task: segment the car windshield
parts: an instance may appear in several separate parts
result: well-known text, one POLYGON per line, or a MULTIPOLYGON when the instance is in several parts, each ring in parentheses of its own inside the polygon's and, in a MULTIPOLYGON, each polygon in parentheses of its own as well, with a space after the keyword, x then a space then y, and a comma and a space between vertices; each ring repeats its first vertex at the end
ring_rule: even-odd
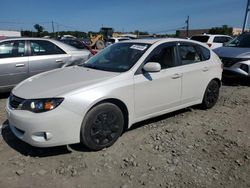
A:
POLYGON ((129 70, 139 59, 146 51, 150 46, 150 44, 140 43, 134 43, 130 42, 132 43, 118 43, 111 45, 100 52, 84 63, 82 66, 86 67, 105 71, 118 72, 124 72, 129 70))
POLYGON ((250 34, 244 34, 242 35, 241 35, 233 39, 226 43, 225 44, 224 46, 227 47, 237 47, 246 48, 250 48, 250 34))

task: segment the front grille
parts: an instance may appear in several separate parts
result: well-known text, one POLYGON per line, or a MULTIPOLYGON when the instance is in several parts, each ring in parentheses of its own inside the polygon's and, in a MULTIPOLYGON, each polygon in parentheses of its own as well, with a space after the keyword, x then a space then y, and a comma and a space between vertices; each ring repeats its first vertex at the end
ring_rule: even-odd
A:
POLYGON ((221 57, 221 60, 225 68, 226 67, 230 67, 234 65, 236 63, 242 61, 242 59, 240 58, 231 58, 221 57))
POLYGON ((20 98, 12 94, 10 94, 9 101, 10 106, 14 109, 17 109, 18 107, 25 99, 20 98))

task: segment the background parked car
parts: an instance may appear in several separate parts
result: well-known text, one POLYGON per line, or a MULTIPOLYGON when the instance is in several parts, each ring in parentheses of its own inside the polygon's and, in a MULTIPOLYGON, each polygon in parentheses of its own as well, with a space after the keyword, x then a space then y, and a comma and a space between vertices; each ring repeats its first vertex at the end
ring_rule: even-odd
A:
POLYGON ((106 43, 106 46, 116 43, 121 41, 132 40, 130 38, 126 37, 111 37, 111 39, 110 37, 106 43))
POLYGON ((54 40, 50 39, 32 38, 14 38, 10 39, 0 40, 0 92, 8 91, 21 81, 33 75, 43 72, 48 71, 53 69, 67 66, 80 64, 84 62, 89 58, 90 54, 89 50, 79 50, 61 42, 54 40))
POLYGON ((198 41, 204 43, 206 43, 211 49, 215 49, 224 45, 222 44, 225 43, 231 40, 232 38, 231 36, 225 35, 214 35, 208 34, 204 34, 202 35, 196 35, 191 37, 190 39, 193 40, 198 41))
POLYGON ((250 78, 250 33, 246 33, 239 36, 225 44, 224 47, 218 48, 214 50, 221 59, 224 65, 224 69, 223 73, 225 76, 250 78))
POLYGON ((83 41, 76 39, 68 38, 64 38, 66 39, 61 39, 60 41, 72 46, 78 49, 83 49, 88 50, 90 51, 92 55, 94 55, 98 52, 97 51, 92 49, 83 41))

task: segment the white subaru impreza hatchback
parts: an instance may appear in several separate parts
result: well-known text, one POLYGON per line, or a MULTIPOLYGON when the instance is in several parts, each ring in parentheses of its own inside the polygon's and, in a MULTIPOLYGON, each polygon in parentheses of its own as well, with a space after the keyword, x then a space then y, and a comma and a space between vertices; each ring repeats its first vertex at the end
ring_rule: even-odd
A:
POLYGON ((86 146, 93 150, 98 150, 112 145, 127 128, 137 122, 200 103, 205 108, 210 108, 215 105, 218 98, 222 72, 221 62, 217 55, 201 43, 188 40, 174 39, 145 39, 143 40, 133 40, 114 44, 108 47, 90 59, 83 65, 54 70, 31 77, 22 82, 13 89, 6 105, 6 109, 10 127, 13 133, 20 139, 34 146, 45 147, 76 143, 82 142, 86 146))

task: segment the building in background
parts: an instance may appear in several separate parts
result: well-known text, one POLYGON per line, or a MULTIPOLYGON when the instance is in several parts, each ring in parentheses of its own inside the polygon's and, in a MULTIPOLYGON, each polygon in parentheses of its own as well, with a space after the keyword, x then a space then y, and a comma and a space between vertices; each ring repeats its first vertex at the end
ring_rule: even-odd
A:
MULTIPOLYGON (((196 35, 203 34, 205 33, 208 34, 210 29, 192 29, 194 30, 189 30, 189 37, 196 35)), ((186 38, 187 36, 187 31, 185 30, 177 30, 176 32, 176 36, 180 38, 186 38)))
MULTIPOLYGON (((189 30, 189 37, 196 35, 205 34, 209 34, 210 32, 210 30, 214 29, 212 28, 210 29, 195 29, 189 30)), ((242 28, 229 28, 232 30, 229 32, 232 32, 228 35, 235 36, 240 35, 242 32, 242 28)), ((187 34, 187 31, 185 30, 177 30, 176 32, 176 36, 180 38, 186 38, 187 34)), ((249 32, 249 29, 246 29, 245 32, 249 32)), ((222 34, 220 33, 215 33, 218 34, 222 34)))
MULTIPOLYGON (((242 32, 242 28, 233 28, 232 33, 233 36, 236 36, 241 34, 242 32)), ((249 32, 249 29, 245 29, 245 32, 249 32)))

